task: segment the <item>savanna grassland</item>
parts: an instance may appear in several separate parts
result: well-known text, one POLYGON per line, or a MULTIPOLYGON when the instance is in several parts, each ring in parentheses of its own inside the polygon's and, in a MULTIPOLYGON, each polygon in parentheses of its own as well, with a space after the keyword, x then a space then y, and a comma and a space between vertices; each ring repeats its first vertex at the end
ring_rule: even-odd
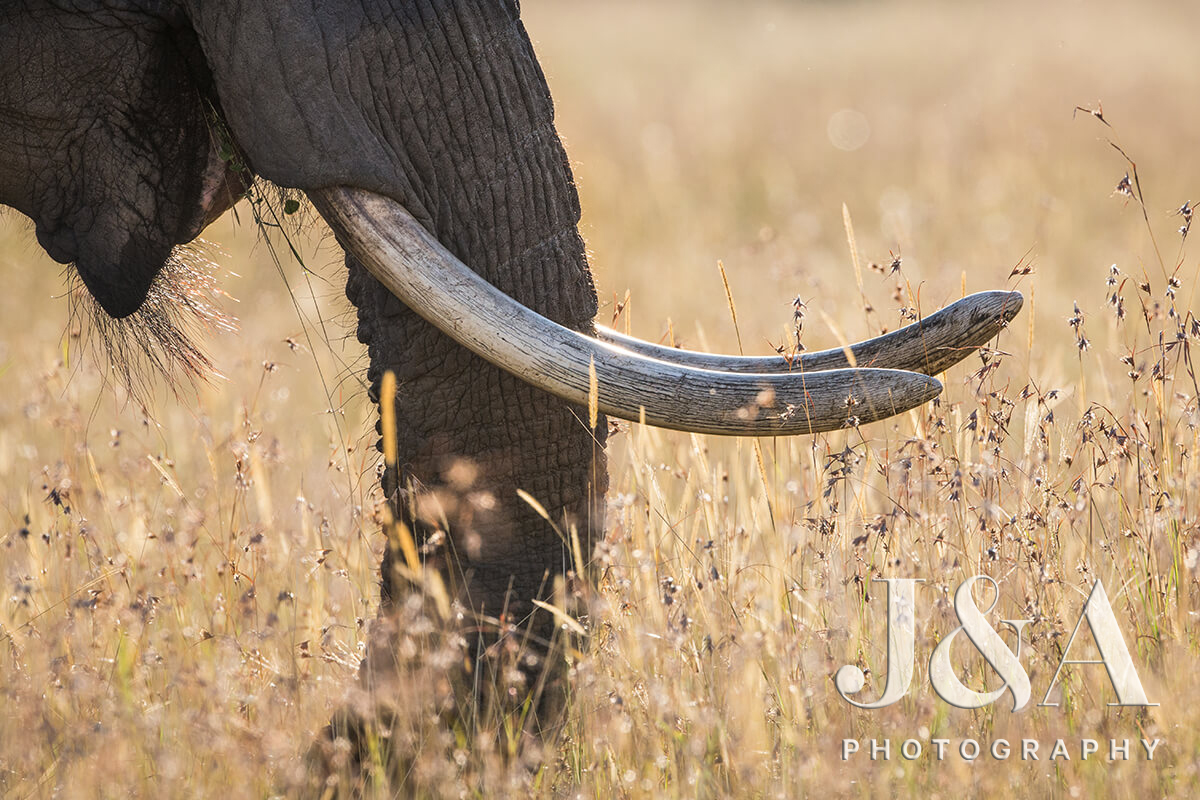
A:
MULTIPOLYGON (((795 297, 807 304, 799 339, 812 350, 869 337, 975 290, 1020 288, 1026 308, 988 352, 948 371, 939 403, 857 430, 800 439, 728 440, 622 425, 610 444, 609 538, 597 553, 589 637, 573 655, 571 713, 560 741, 546 743, 539 767, 502 757, 513 736, 452 732, 441 762, 416 766, 444 796, 722 797, 1027 795, 1077 797, 1194 796, 1200 779, 1199 593, 1200 479, 1194 318, 1200 254, 1179 232, 1191 219, 1175 211, 1199 197, 1200 64, 1195 10, 1183 3, 596 3, 526 0, 523 12, 556 98, 560 126, 577 173, 605 323, 694 348, 761 353, 796 343, 795 297), (992 619, 1031 619, 1020 655, 1034 689, 1030 706, 1012 713, 1010 696, 976 711, 953 709, 930 690, 926 667, 932 647, 959 625, 949 601, 961 580, 989 574, 1001 589, 992 619), (855 710, 836 693, 832 676, 843 663, 867 670, 867 699, 883 691, 887 598, 880 576, 924 578, 916 596, 917 673, 907 698, 882 710, 855 710), (1069 665, 1039 708, 1095 580, 1102 581, 1153 708, 1120 708, 1101 666, 1069 665), (997 739, 1040 739, 1041 760, 993 759, 986 748, 997 739), (843 738, 891 740, 891 760, 840 759, 843 738), (1130 762, 1108 762, 1108 739, 1130 740, 1130 762), (910 737, 924 744, 921 758, 904 761, 898 749, 910 737), (973 763, 957 755, 968 737, 984 747, 973 763), (1047 760, 1055 739, 1067 741, 1070 759, 1047 760), (1082 761, 1080 739, 1098 739, 1101 752, 1082 761), (932 756, 932 738, 951 740, 944 762, 932 756), (1138 740, 1163 740, 1149 762, 1138 740)), ((171 394, 160 380, 142 405, 114 380, 65 294, 68 286, 17 214, 0 216, 0 792, 5 797, 261 797, 286 792, 303 778, 302 754, 352 686, 378 599, 378 460, 337 250, 318 228, 264 237, 246 203, 204 235, 239 333, 206 333, 205 345, 222 378, 171 394)), ((1001 683, 968 644, 952 651, 962 680, 979 691, 1001 683)), ((1086 627, 1070 658, 1095 658, 1086 627)))

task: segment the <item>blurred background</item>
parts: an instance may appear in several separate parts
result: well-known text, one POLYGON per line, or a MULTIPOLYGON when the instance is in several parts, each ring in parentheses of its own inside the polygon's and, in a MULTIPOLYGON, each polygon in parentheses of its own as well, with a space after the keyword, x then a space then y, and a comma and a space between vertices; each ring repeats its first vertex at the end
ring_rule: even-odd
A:
MULTIPOLYGON (((904 275, 926 304, 940 305, 958 294, 964 272, 968 291, 1001 287, 1021 260, 1035 264, 1036 278, 1021 282, 1049 303, 1098 298, 1115 252, 1124 255, 1126 272, 1156 259, 1144 245, 1145 227, 1126 223, 1141 213, 1111 193, 1128 168, 1104 138, 1114 139, 1138 162, 1149 212, 1171 267, 1179 245, 1173 212, 1197 190, 1191 138, 1197 111, 1190 102, 1200 60, 1189 42, 1198 11, 1167 3, 748 3, 641 3, 526 3, 525 13, 557 100, 560 127, 576 167, 583 197, 585 230, 605 299, 632 291, 635 329, 650 337, 671 318, 683 336, 728 337, 730 325, 715 261, 723 260, 742 313, 743 342, 778 342, 795 294, 833 317, 853 339, 866 334, 861 314, 845 314, 839 293, 852 276, 841 205, 850 211, 862 259, 887 265, 893 253, 903 255, 904 275), (1102 103, 1113 130, 1074 111, 1102 103)), ((867 296, 882 310, 894 282, 876 274, 865 278, 867 296)), ((1064 316, 1056 307, 1046 321, 1064 316)))

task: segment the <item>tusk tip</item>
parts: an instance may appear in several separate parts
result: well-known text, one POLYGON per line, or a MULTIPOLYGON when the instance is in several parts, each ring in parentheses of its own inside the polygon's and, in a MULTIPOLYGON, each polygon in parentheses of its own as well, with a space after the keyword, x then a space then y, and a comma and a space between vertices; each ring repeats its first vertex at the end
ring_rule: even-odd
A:
POLYGON ((942 382, 937 378, 919 373, 913 373, 913 375, 923 380, 913 382, 918 384, 926 402, 935 398, 941 394, 944 388, 942 382))
POLYGON ((998 292, 1004 296, 1002 304, 1002 315, 1006 322, 1008 322, 1015 318, 1022 308, 1024 300, 1022 293, 1015 290, 998 292))
POLYGON ((1024 300, 1022 293, 1015 290, 991 290, 972 295, 970 299, 975 299, 977 309, 997 319, 1002 320, 1002 324, 1006 324, 1014 319, 1021 310, 1024 300))
POLYGON ((1023 305, 1023 295, 1018 291, 1014 290, 1009 293, 1014 316, 1020 310, 1023 305))

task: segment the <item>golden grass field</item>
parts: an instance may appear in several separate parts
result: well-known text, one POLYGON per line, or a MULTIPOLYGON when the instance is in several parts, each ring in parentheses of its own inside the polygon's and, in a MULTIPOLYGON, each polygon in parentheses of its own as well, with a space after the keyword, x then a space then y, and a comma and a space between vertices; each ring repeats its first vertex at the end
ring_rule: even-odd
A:
MULTIPOLYGON (((929 796, 1188 797, 1200 790, 1200 592, 1200 444, 1192 327, 1200 260, 1172 212, 1199 197, 1200 61, 1193 8, 1181 3, 658 3, 525 0, 523 13, 556 97, 561 131, 574 161, 606 324, 629 294, 617 323, 646 338, 720 350, 764 353, 792 338, 792 298, 808 303, 802 341, 817 350, 900 326, 902 307, 931 311, 973 290, 1020 288, 1027 304, 985 363, 975 356, 948 372, 940 403, 860 430, 793 440, 726 440, 623 425, 612 441, 609 527, 585 652, 573 661, 571 710, 565 733, 533 768, 502 757, 494 736, 458 734, 426 790, 446 796, 716 797, 929 796), (931 691, 926 668, 931 648, 958 625, 949 601, 961 580, 990 574, 1001 586, 995 621, 1029 618, 1022 655, 1034 701, 1014 714, 1010 696, 976 711, 954 709, 931 691), (1067 666, 1049 707, 1039 707, 1094 580, 1103 581, 1153 708, 1119 708, 1101 666, 1067 666), (832 676, 843 663, 868 668, 867 699, 883 691, 886 596, 878 576, 924 578, 917 596, 917 673, 907 698, 883 710, 856 710, 836 694, 832 676), (998 739, 1040 739, 1042 760, 992 759, 986 747, 998 739), (892 740, 890 761, 840 757, 843 738, 892 740), (1135 159, 1144 203, 1113 191, 1129 167, 1107 138, 1135 159), (1129 738, 1131 761, 1108 762, 1107 740, 1129 738), (863 278, 858 288, 842 208, 851 217, 863 278), (724 263, 737 313, 736 332, 716 262, 724 263), (1101 101, 1109 126, 1073 108, 1101 101), (899 758, 901 741, 922 741, 921 759, 899 758), (970 763, 956 749, 970 737, 985 749, 970 763), (952 740, 944 762, 930 756, 931 738, 952 740), (1098 739, 1101 753, 1082 761, 1079 739, 1098 739), (1070 759, 1047 760, 1056 738, 1070 745, 1070 759), (1150 762, 1136 742, 1163 740, 1150 762)), ((309 272, 275 238, 276 259, 245 208, 207 232, 240 333, 210 336, 207 348, 225 379, 175 397, 160 386, 143 415, 70 321, 62 271, 44 257, 22 217, 0 216, 0 795, 6 798, 262 797, 285 793, 302 779, 302 754, 351 688, 378 600, 377 458, 337 248, 315 233, 297 242, 309 272)), ((964 681, 978 690, 1001 683, 967 644, 953 650, 964 681)), ((1087 629, 1070 657, 1090 659, 1087 629)))

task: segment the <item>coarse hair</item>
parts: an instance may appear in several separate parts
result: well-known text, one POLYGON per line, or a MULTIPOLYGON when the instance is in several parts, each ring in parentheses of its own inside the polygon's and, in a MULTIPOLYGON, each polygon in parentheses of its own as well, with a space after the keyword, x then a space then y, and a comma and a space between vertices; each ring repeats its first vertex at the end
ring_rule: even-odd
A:
POLYGON ((141 308, 123 319, 113 319, 92 296, 75 270, 69 268, 70 332, 78 331, 83 341, 108 363, 111 376, 124 386, 135 400, 145 405, 157 382, 163 381, 175 392, 185 385, 192 388, 221 376, 200 343, 203 335, 216 331, 236 331, 236 319, 219 310, 218 301, 225 295, 217 281, 218 265, 208 256, 212 245, 198 238, 192 243, 176 246, 153 281, 141 308))

